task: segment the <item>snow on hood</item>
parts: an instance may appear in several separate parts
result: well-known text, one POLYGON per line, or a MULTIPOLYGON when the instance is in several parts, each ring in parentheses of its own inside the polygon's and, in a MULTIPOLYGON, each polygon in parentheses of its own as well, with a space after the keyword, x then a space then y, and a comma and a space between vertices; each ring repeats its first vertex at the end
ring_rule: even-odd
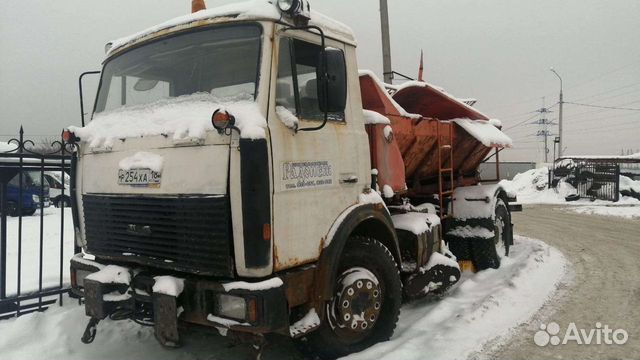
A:
POLYGON ((211 115, 217 108, 224 108, 236 118, 236 125, 240 130, 242 138, 258 139, 265 138, 266 120, 260 112, 257 104, 252 101, 244 100, 225 102, 208 93, 198 93, 169 99, 164 99, 142 105, 127 106, 111 111, 96 114, 91 122, 84 127, 72 126, 68 128, 92 147, 111 147, 116 139, 125 138, 166 134, 171 135, 174 140, 193 138, 205 138, 206 132, 214 129, 211 123, 211 115))
POLYGON ((471 120, 467 118, 463 119, 455 119, 451 120, 460 126, 471 135, 487 147, 510 147, 514 144, 509 136, 508 136, 495 126, 491 121, 479 120, 471 120))
POLYGON ((123 170, 140 169, 150 169, 156 172, 161 172, 162 170, 164 160, 162 156, 153 153, 145 152, 138 152, 133 155, 122 159, 119 163, 119 168, 123 170))

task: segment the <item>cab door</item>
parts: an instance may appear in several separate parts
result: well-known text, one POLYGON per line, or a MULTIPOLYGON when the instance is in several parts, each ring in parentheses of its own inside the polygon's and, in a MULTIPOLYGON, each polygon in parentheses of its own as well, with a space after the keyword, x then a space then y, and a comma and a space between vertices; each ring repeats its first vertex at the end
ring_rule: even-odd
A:
POLYGON ((338 42, 327 39, 327 46, 341 50, 345 55, 348 76, 347 85, 347 106, 343 112, 329 113, 329 119, 322 129, 311 131, 301 130, 320 126, 324 118, 318 104, 316 69, 321 48, 319 35, 303 31, 278 31, 275 46, 268 123, 272 145, 273 187, 273 235, 274 241, 273 256, 274 272, 317 260, 321 251, 330 228, 345 209, 357 202, 358 195, 369 182, 369 160, 367 139, 363 123, 361 105, 356 112, 349 104, 360 99, 354 48, 338 42))

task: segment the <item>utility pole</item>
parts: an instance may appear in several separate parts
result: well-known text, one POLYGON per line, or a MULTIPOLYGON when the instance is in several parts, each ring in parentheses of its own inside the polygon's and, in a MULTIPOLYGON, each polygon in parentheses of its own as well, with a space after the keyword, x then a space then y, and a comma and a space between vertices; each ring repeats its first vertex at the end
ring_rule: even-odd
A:
POLYGON ((559 146, 558 153, 558 157, 562 157, 563 153, 563 96, 563 84, 561 76, 552 68, 550 70, 557 76, 560 81, 559 105, 558 128, 559 146))
POLYGON ((380 10, 381 28, 382 44, 383 66, 383 70, 384 82, 391 84, 393 79, 393 75, 392 71, 391 60, 390 39, 389 34, 389 24, 388 11, 387 0, 380 0, 380 10))
MULTIPOLYGON (((548 120, 547 116, 551 111, 545 107, 545 100, 543 96, 542 101, 542 107, 536 111, 540 113, 540 117, 537 123, 539 125, 539 129, 535 135, 539 137, 543 137, 544 150, 544 162, 547 163, 548 161, 549 148, 548 147, 548 138, 551 134, 549 130, 549 125, 556 124, 548 120)), ((554 148, 554 159, 555 157, 555 146, 554 148)))

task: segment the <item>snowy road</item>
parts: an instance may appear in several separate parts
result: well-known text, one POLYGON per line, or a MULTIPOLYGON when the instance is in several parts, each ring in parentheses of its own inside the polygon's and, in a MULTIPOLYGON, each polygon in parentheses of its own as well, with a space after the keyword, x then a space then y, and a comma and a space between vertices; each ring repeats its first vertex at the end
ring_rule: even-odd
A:
MULTIPOLYGON (((391 341, 379 344, 361 353, 352 355, 350 359, 423 359, 426 352, 430 359, 465 359, 472 353, 481 349, 482 344, 525 322, 541 308, 556 288, 566 272, 566 261, 560 252, 540 241, 517 236, 511 257, 504 260, 501 269, 484 271, 476 274, 466 273, 458 284, 444 298, 418 301, 404 306, 396 332, 391 341)), ((79 341, 87 320, 83 310, 70 300, 62 308, 54 307, 44 313, 34 314, 0 322, 0 357, 4 360, 41 359, 44 353, 48 359, 247 359, 250 355, 249 347, 244 345, 232 346, 227 339, 210 333, 192 332, 185 339, 185 347, 175 350, 165 350, 155 340, 151 328, 143 328, 129 321, 101 322, 95 342, 85 346, 79 341)), ((289 339, 278 338, 264 355, 265 359, 303 359, 289 339)))
POLYGON ((480 358, 515 359, 567 358, 572 359, 637 358, 640 353, 640 279, 638 275, 640 268, 640 221, 608 216, 576 214, 564 206, 537 206, 525 206, 524 212, 515 214, 514 221, 517 233, 536 237, 561 250, 571 263, 574 277, 572 283, 558 294, 530 323, 520 326, 506 346, 490 351, 483 352, 480 358), (578 345, 573 342, 565 345, 540 347, 534 344, 533 337, 542 322, 546 324, 552 321, 560 325, 562 335, 572 321, 579 328, 594 329, 597 322, 615 329, 625 329, 630 337, 625 345, 578 345))

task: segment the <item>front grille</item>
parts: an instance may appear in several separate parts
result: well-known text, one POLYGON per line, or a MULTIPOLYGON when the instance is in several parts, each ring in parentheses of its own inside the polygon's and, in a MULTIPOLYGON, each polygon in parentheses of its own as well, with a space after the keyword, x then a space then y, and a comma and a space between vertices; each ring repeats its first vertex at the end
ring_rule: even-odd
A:
POLYGON ((83 200, 86 239, 88 251, 97 256, 115 260, 134 262, 164 269, 169 269, 197 274, 220 276, 232 276, 233 266, 229 200, 227 196, 211 197, 163 197, 84 195, 83 200))

